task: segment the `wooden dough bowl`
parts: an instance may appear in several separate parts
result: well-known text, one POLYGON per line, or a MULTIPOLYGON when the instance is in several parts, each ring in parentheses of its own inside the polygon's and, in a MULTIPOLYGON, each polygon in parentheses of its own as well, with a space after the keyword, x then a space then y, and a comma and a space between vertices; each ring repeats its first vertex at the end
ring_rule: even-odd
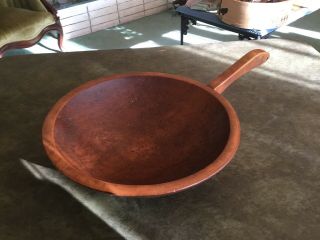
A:
POLYGON ((48 156, 59 170, 74 181, 91 188, 120 196, 155 196, 171 194, 193 186, 213 176, 229 163, 238 148, 240 137, 240 127, 238 118, 236 113, 230 104, 221 94, 231 83, 250 70, 266 61, 269 55, 262 50, 257 49, 248 53, 215 79, 208 85, 181 76, 150 72, 115 75, 88 82, 73 90, 59 100, 53 107, 45 119, 43 130, 43 143, 48 156))

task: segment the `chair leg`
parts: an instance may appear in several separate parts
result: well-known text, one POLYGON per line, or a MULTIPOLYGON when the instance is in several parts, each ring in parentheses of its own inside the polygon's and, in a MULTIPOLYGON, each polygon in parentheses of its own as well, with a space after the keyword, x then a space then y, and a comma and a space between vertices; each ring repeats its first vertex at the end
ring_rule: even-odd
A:
POLYGON ((58 45, 61 51, 62 53, 63 51, 63 31, 62 30, 58 30, 58 45))

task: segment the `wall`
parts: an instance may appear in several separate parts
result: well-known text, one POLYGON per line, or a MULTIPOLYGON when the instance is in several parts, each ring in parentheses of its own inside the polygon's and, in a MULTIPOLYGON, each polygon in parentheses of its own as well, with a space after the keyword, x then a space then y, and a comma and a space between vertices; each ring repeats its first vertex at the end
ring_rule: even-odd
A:
POLYGON ((58 11, 58 16, 59 16, 64 30, 64 34, 67 39, 76 37, 111 27, 131 21, 166 10, 172 5, 168 3, 168 0, 98 0, 92 2, 81 4, 71 7, 59 10, 58 11))

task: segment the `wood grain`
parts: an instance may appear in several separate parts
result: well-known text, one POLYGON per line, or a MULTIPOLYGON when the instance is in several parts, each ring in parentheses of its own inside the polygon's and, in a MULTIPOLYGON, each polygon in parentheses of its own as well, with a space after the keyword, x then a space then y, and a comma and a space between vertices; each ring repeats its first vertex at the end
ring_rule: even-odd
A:
MULTIPOLYGON (((73 90, 58 101, 48 114, 43 127, 43 144, 48 155, 58 169, 75 181, 88 187, 120 196, 156 196, 174 193, 193 186, 215 175, 229 163, 237 150, 240 140, 240 124, 236 113, 228 101, 213 89, 199 82, 180 76, 154 72, 143 72, 109 76, 88 82, 73 90)), ((223 76, 228 76, 228 85, 233 77, 239 76, 239 72, 228 69, 223 76)), ((236 66, 240 67, 247 63, 242 60, 236 66)))
POLYGON ((238 79, 245 74, 255 68, 259 66, 268 60, 269 56, 269 53, 261 49, 256 49, 251 51, 246 54, 231 66, 228 69, 211 81, 210 86, 217 92, 221 94, 222 92, 236 80, 238 79))

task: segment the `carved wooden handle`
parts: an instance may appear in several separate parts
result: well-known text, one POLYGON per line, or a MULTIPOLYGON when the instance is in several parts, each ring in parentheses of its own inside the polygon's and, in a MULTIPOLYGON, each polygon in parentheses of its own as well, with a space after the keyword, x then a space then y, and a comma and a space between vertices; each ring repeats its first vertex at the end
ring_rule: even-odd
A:
POLYGON ((221 74, 217 76, 214 80, 211 81, 210 85, 216 92, 221 93, 236 80, 254 68, 261 65, 262 64, 269 58, 269 53, 263 50, 259 49, 256 49, 251 51, 246 54, 221 74))

